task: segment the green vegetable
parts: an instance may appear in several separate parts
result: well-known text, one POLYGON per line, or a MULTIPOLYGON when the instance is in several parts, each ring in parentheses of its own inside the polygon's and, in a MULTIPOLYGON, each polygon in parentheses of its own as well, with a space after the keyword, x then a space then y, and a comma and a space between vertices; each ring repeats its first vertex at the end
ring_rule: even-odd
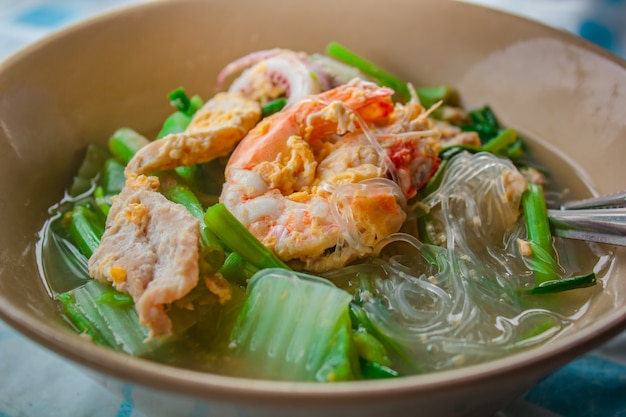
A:
POLYGON ((176 108, 180 112, 192 116, 196 113, 195 112, 201 108, 203 104, 202 99, 198 96, 194 96, 190 99, 182 86, 168 93, 168 97, 172 106, 176 108))
POLYGON ((171 105, 177 109, 177 111, 170 115, 165 121, 160 131, 157 135, 157 140, 169 134, 174 134, 183 132, 190 123, 195 112, 203 106, 203 101, 198 95, 189 98, 184 89, 182 87, 171 91, 168 95, 171 105))
POLYGON ((474 131, 478 133, 482 143, 484 144, 499 134, 499 124, 494 114, 489 106, 485 106, 482 108, 473 110, 468 113, 473 123, 461 126, 462 130, 467 131, 474 131))
POLYGON ((74 326, 81 332, 91 337, 94 343, 133 355, 139 355, 153 348, 153 344, 144 342, 148 336, 148 329, 140 324, 132 299, 129 303, 127 298, 112 287, 94 280, 89 280, 85 285, 70 291, 58 295, 58 300, 63 304, 64 312, 74 326))
POLYGON ((233 252, 228 255, 219 271, 226 280, 245 286, 255 273, 259 271, 259 269, 243 259, 238 253, 233 252))
POLYGON ((263 106, 262 107, 262 116, 263 118, 269 116, 282 110, 285 106, 287 102, 287 98, 279 98, 277 99, 272 101, 263 106))
POLYGON ((122 164, 114 158, 110 158, 105 162, 101 178, 103 193, 106 196, 111 196, 119 194, 125 185, 126 180, 124 173, 125 165, 122 164))
POLYGON ((353 331, 352 337, 360 357, 366 361, 375 363, 386 366, 390 366, 392 363, 383 344, 375 337, 361 327, 353 331))
POLYGON ((398 372, 386 366, 373 362, 369 362, 360 358, 360 365, 362 374, 365 379, 379 379, 394 378, 399 376, 398 372))
MULTIPOLYGON (((373 338, 367 338, 368 343, 380 343, 380 347, 376 347, 374 352, 366 353, 358 351, 364 355, 360 358, 364 361, 375 367, 385 367, 391 364, 387 352, 391 352, 395 358, 401 360, 407 366, 417 373, 421 372, 419 366, 412 360, 408 357, 398 342, 380 330, 370 319, 366 311, 362 306, 362 289, 355 294, 353 302, 350 303, 350 316, 353 329, 357 332, 365 332, 373 338)), ((357 336, 357 349, 362 341, 357 336)), ((361 348, 365 347, 361 345, 361 348)))
POLYGON ((539 286, 545 282, 553 280, 559 276, 555 253, 552 243, 552 236, 550 228, 544 196, 543 189, 540 185, 529 183, 528 188, 522 195, 522 202, 529 243, 533 252, 530 258, 530 262, 535 274, 536 285, 539 286))
POLYGON ((427 196, 431 194, 439 188, 443 180, 447 167, 449 163, 449 159, 442 159, 438 168, 435 174, 425 185, 420 191, 420 200, 427 196))
POLYGON ((94 180, 101 170, 105 162, 110 156, 109 152, 104 148, 96 145, 88 145, 84 158, 81 164, 70 188, 69 193, 72 196, 77 196, 86 192, 92 187, 94 180))
POLYGON ((120 128, 113 133, 109 140, 109 149, 114 156, 124 165, 128 164, 137 151, 148 144, 149 140, 137 132, 129 128, 120 128))
POLYGON ((327 45, 326 52, 328 55, 358 69, 366 75, 378 80, 380 84, 391 88, 403 98, 408 99, 411 95, 407 84, 394 76, 336 42, 332 42, 327 45))
POLYGON ((482 146, 481 150, 487 152, 495 154, 499 154, 505 152, 508 146, 515 143, 518 140, 517 133, 514 129, 507 128, 495 136, 482 146))
MULTIPOLYGON (((326 49, 326 53, 330 56, 347 64, 356 68, 366 75, 378 80, 380 84, 391 88, 400 96, 404 99, 409 99, 412 95, 406 82, 401 80, 369 61, 336 42, 331 42, 326 49)), ((420 88, 416 90, 420 102, 426 109, 440 101, 447 102, 451 94, 451 89, 447 86, 434 86, 420 88)))
POLYGON ((452 94, 452 90, 449 86, 441 85, 443 86, 422 87, 417 89, 416 92, 422 106, 427 109, 431 107, 440 101, 442 101, 445 103, 449 101, 452 94))
POLYGON ((67 291, 83 284, 90 279, 88 270, 87 259, 70 240, 61 215, 57 214, 44 228, 41 243, 41 266, 50 289, 52 293, 59 293, 67 291))
POLYGON ((358 356, 352 341, 349 308, 351 295, 321 278, 282 269, 267 269, 256 274, 249 284, 247 297, 233 330, 231 344, 234 348, 234 355, 251 365, 247 367, 254 377, 283 380, 329 382, 355 379, 359 374, 358 356))
POLYGON ((82 254, 89 258, 98 246, 104 232, 104 221, 95 213, 83 204, 76 204, 70 212, 66 213, 64 221, 70 240, 79 250, 82 254))
POLYGON ((538 285, 528 290, 528 294, 547 294, 594 286, 596 283, 596 276, 594 272, 589 274, 556 280, 545 281, 538 285))
POLYGON ((198 172, 198 165, 193 165, 189 166, 179 166, 174 168, 176 174, 184 180, 187 184, 191 185, 195 185, 196 181, 196 177, 198 172))
POLYGON ((538 336, 554 327, 554 322, 549 319, 543 321, 526 332, 522 335, 521 340, 531 339, 532 338, 538 336))
POLYGON ((209 208, 204 217, 204 221, 208 228, 232 251, 238 253, 241 257, 254 266, 259 269, 272 268, 279 268, 290 269, 273 252, 268 249, 241 224, 228 210, 221 202, 209 208))
POLYGON ((122 293, 117 291, 105 291, 97 297, 96 302, 106 304, 119 306, 134 305, 133 297, 126 293, 122 293))
POLYGON ((156 139, 160 139, 170 134, 175 134, 183 132, 187 127, 191 121, 192 116, 186 114, 178 111, 172 114, 165 120, 163 125, 161 129, 157 135, 156 139))
POLYGON ((97 206, 105 216, 109 213, 111 205, 110 201, 106 197, 104 194, 104 190, 100 185, 94 190, 94 194, 93 196, 95 200, 97 206))

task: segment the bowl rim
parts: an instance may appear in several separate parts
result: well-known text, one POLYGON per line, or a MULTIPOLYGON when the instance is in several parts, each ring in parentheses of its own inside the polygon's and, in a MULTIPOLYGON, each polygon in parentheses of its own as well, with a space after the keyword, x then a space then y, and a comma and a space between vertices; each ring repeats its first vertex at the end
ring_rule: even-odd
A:
MULTIPOLYGON (((497 380, 494 376, 509 375, 519 376, 533 371, 538 366, 545 368, 544 376, 594 347, 610 339, 626 328, 626 305, 615 309, 599 320, 572 334, 551 342, 548 346, 533 347, 498 359, 454 369, 392 379, 355 381, 327 384, 311 382, 288 382, 234 377, 180 368, 126 355, 95 345, 68 330, 54 327, 43 320, 21 311, 17 305, 0 293, 0 318, 23 335, 47 349, 76 364, 99 372, 110 377, 159 390, 207 399, 245 403, 271 403, 278 397, 283 401, 318 401, 321 396, 330 401, 362 401, 373 402, 410 395, 426 395, 446 389, 461 388, 470 384, 487 384, 497 380)), ((96 24, 104 24, 108 21, 150 8, 169 7, 171 3, 192 3, 196 0, 172 2, 164 0, 152 0, 124 6, 64 27, 24 47, 0 61, 0 73, 30 54, 96 24)), ((579 47, 612 62, 626 71, 626 61, 596 44, 560 29, 548 26, 537 21, 484 5, 458 0, 449 2, 462 4, 466 7, 479 8, 494 14, 494 18, 501 14, 517 20, 522 24, 533 26, 537 30, 579 47)), ((427 0, 433 4, 439 0, 427 0)))

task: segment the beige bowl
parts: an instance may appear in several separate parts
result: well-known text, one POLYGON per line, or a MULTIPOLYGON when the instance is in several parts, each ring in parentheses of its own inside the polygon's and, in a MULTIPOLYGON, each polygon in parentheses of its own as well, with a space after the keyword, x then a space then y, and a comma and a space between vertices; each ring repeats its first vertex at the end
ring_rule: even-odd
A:
POLYGON ((150 416, 170 416, 203 406, 211 415, 290 416, 322 415, 327 416, 421 415, 432 416, 490 415, 533 386, 547 374, 620 332, 626 325, 626 257, 623 249, 614 249, 618 258, 602 284, 605 288, 582 319, 553 343, 488 363, 433 374, 390 380, 331 384, 285 383, 247 380, 193 372, 136 359, 95 347, 69 330, 43 286, 37 268, 35 242, 50 205, 59 200, 75 171, 87 142, 103 142, 119 126, 130 126, 142 132, 154 132, 170 110, 164 96, 172 89, 181 85, 206 97, 211 94, 218 69, 233 58, 258 49, 277 47, 320 52, 330 40, 339 41, 416 85, 447 83, 456 87, 467 106, 490 104, 503 122, 533 139, 534 153, 561 171, 565 160, 581 173, 567 181, 576 188, 573 197, 624 190, 623 164, 626 153, 626 64, 585 41, 522 19, 462 3, 431 1, 389 0, 385 2, 321 0, 308 2, 244 0, 153 2, 94 20, 54 35, 6 61, 0 70, 0 316, 26 336, 88 369, 113 389, 127 381, 135 384, 134 396, 137 407, 150 416))

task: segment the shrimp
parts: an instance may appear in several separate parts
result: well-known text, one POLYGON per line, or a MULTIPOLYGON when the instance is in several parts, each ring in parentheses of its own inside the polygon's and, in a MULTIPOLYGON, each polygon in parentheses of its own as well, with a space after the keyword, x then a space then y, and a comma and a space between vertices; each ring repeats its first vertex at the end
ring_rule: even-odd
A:
POLYGON ((159 140, 152 142, 138 151, 128 164, 125 171, 126 175, 133 174, 148 174, 155 171, 172 169, 179 166, 192 165, 203 163, 228 154, 234 149, 237 144, 259 120, 261 116, 260 104, 237 93, 230 93, 224 92, 216 95, 203 106, 194 116, 184 132, 168 135, 159 140))
POLYGON ((250 169, 264 161, 273 161, 286 147, 288 139, 292 136, 299 136, 308 143, 314 144, 315 140, 335 133, 342 134, 356 130, 357 117, 367 122, 383 119, 392 113, 394 106, 390 98, 394 90, 379 87, 375 84, 356 79, 347 84, 300 101, 281 112, 264 119, 253 129, 246 136, 232 154, 226 168, 226 176, 228 171, 237 168, 250 169))
POLYGON ((364 138, 363 131, 368 123, 386 123, 395 108, 390 98, 394 91, 356 79, 347 84, 297 102, 280 112, 261 121, 240 143, 231 156, 225 171, 226 179, 220 199, 239 220, 263 243, 285 261, 301 262, 304 268, 319 272, 344 265, 351 260, 371 252, 377 241, 399 230, 406 217, 404 196, 397 184, 385 178, 387 154, 380 154, 380 146, 364 138))

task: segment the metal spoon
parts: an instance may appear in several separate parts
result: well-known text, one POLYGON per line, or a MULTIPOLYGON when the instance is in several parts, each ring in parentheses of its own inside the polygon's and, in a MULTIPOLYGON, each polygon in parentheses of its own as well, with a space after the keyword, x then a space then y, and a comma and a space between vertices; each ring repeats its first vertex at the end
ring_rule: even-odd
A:
POLYGON ((626 192, 621 192, 599 197, 569 202, 562 205, 562 210, 548 210, 548 214, 555 236, 617 245, 626 246, 626 192))

